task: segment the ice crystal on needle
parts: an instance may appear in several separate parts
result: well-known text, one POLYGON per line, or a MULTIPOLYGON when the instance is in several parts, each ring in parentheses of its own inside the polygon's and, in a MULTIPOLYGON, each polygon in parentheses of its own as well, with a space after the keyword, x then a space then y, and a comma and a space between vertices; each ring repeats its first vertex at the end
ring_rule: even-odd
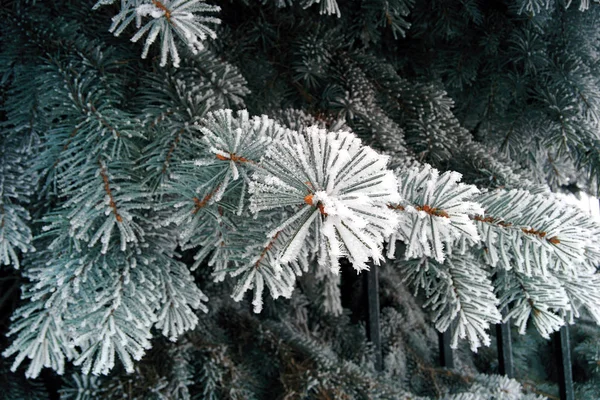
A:
MULTIPOLYGON (((206 24, 220 24, 220 19, 213 17, 207 17, 200 13, 219 12, 220 7, 206 4, 201 0, 153 0, 149 1, 135 0, 122 0, 120 13, 113 17, 113 23, 109 30, 118 37, 128 25, 135 20, 138 31, 131 39, 134 43, 148 33, 142 53, 142 58, 146 58, 150 47, 160 35, 161 51, 161 67, 166 65, 170 53, 174 67, 179 67, 180 56, 174 40, 176 36, 185 43, 190 50, 195 54, 204 49, 203 41, 209 37, 213 39, 217 36, 215 31, 206 24), (142 26, 142 20, 145 16, 152 18, 142 26)), ((101 0, 96 3, 95 8, 103 5, 115 3, 115 0, 101 0)))
POLYGON ((305 137, 299 135, 274 143, 262 161, 262 170, 256 173, 250 187, 251 199, 251 210, 256 213, 261 210, 290 206, 292 211, 285 222, 269 233, 271 237, 287 227, 294 227, 294 232, 279 250, 279 259, 283 264, 294 260, 311 232, 318 237, 319 249, 319 264, 328 266, 333 271, 337 271, 339 257, 347 257, 358 271, 366 268, 370 257, 377 265, 382 257, 382 239, 391 234, 397 223, 397 215, 387 207, 387 203, 399 201, 393 173, 386 169, 388 158, 378 154, 371 148, 363 145, 354 134, 346 132, 330 132, 313 127, 307 129, 305 137))
POLYGON ((398 172, 398 188, 403 199, 404 203, 390 206, 400 213, 401 220, 397 230, 390 240, 388 256, 394 255, 394 240, 399 239, 408 244, 405 256, 407 259, 425 256, 434 258, 439 262, 443 262, 455 241, 461 238, 467 238, 473 242, 479 242, 479 237, 476 227, 470 216, 483 214, 483 210, 477 202, 469 201, 480 191, 474 186, 460 183, 461 175, 455 172, 446 172, 440 175, 437 170, 427 165, 423 169, 413 168, 398 172))

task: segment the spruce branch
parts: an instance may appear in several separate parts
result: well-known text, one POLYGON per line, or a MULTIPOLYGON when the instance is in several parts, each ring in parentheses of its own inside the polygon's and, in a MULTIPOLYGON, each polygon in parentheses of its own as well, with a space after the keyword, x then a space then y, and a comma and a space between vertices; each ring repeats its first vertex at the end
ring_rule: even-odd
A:
POLYGON ((20 268, 20 258, 18 252, 25 253, 35 251, 32 241, 32 233, 28 223, 31 217, 24 205, 28 203, 31 192, 30 183, 22 179, 26 166, 23 162, 27 159, 24 154, 19 154, 13 140, 9 136, 0 140, 0 265, 11 265, 16 268, 20 268))
POLYGON ((500 322, 501 316, 497 306, 499 302, 494 294, 493 287, 486 271, 478 264, 476 259, 470 255, 454 256, 443 264, 424 258, 401 263, 402 270, 405 275, 405 280, 415 287, 415 291, 422 287, 428 299, 424 306, 431 308, 434 313, 434 322, 437 329, 442 332, 452 328, 452 347, 456 348, 460 339, 467 338, 474 352, 482 345, 489 346, 491 340, 489 335, 486 331, 491 324, 500 322))
POLYGON ((397 218, 387 207, 387 202, 397 202, 399 198, 393 183, 394 179, 391 171, 386 170, 387 158, 366 147, 352 134, 345 132, 328 132, 313 127, 306 130, 306 136, 294 135, 272 144, 261 163, 262 168, 255 173, 249 188, 251 195, 250 209, 254 213, 286 206, 294 207, 292 216, 279 227, 269 233, 270 238, 277 232, 291 226, 295 232, 278 252, 281 262, 286 263, 297 259, 311 228, 316 228, 319 245, 319 265, 328 267, 334 272, 338 271, 338 258, 345 256, 349 258, 357 270, 367 269, 366 261, 371 257, 377 266, 381 260, 382 242, 384 237, 388 235, 396 224, 397 218))
MULTIPOLYGON (((135 20, 138 31, 131 39, 135 43, 147 34, 142 53, 142 58, 146 58, 150 47, 160 35, 161 49, 161 66, 166 66, 169 54, 175 67, 179 66, 181 59, 174 38, 178 36, 194 54, 204 49, 203 42, 209 37, 213 39, 216 38, 216 32, 207 24, 220 24, 220 19, 202 15, 206 13, 218 12, 221 7, 205 4, 203 0, 127 0, 121 2, 120 12, 112 18, 113 22, 109 30, 113 35, 118 36, 135 20), (142 26, 142 20, 145 16, 152 18, 142 26)), ((112 3, 116 0, 99 0, 93 8, 112 3)))
POLYGON ((437 170, 426 165, 422 168, 414 168, 397 171, 397 184, 402 200, 399 204, 391 204, 387 206, 399 213, 400 221, 395 232, 389 239, 388 257, 392 258, 395 250, 395 242, 398 238, 407 244, 405 258, 419 258, 424 256, 431 257, 441 263, 446 257, 446 253, 451 253, 455 242, 461 239, 473 242, 479 242, 479 235, 470 217, 483 214, 483 210, 479 204, 469 200, 474 200, 479 191, 475 186, 460 183, 461 175, 455 172, 446 172, 440 175, 437 170))
POLYGON ((501 307, 505 307, 510 304, 510 312, 506 315, 505 319, 511 318, 521 334, 525 334, 527 324, 530 318, 541 336, 549 340, 551 333, 556 331, 565 324, 564 316, 572 310, 566 293, 556 278, 552 276, 545 277, 527 276, 514 270, 506 273, 498 283, 501 307))
POLYGON ((541 194, 532 194, 522 190, 490 191, 479 196, 475 199, 481 203, 486 212, 483 218, 474 218, 485 248, 484 257, 489 264, 507 269, 515 268, 518 272, 528 275, 548 275, 548 270, 560 271, 576 276, 579 270, 590 270, 585 260, 598 254, 598 244, 593 240, 599 229, 598 223, 574 207, 561 205, 552 197, 541 194))

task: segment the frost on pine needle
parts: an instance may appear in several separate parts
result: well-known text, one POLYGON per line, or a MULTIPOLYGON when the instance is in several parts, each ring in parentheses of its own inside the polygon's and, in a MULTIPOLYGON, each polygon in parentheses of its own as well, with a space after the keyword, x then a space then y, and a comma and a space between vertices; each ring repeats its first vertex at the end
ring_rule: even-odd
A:
POLYGON ((523 386, 518 380, 509 378, 504 375, 497 375, 479 374, 472 377, 472 383, 467 392, 454 394, 447 394, 442 400, 477 400, 481 399, 532 400, 542 400, 547 397, 532 393, 523 394, 523 386))
MULTIPOLYGON (((115 236, 119 237, 121 251, 142 240, 143 230, 139 224, 142 217, 141 210, 149 208, 148 204, 143 202, 148 197, 141 187, 132 183, 131 179, 113 175, 107 162, 99 159, 97 163, 81 167, 82 173, 66 184, 75 194, 62 205, 66 211, 66 217, 70 223, 70 236, 79 241, 87 242, 90 247, 100 244, 104 254, 108 249, 110 244, 115 240, 115 236)), ((122 171, 123 165, 115 164, 115 174, 122 171)))
MULTIPOLYGON (((600 282, 595 270, 600 261, 599 224, 548 192, 564 185, 591 192, 599 174, 597 40, 597 11, 565 10, 560 2, 518 0, 501 22, 503 12, 468 1, 443 9, 406 0, 343 2, 336 0, 244 0, 223 5, 227 25, 214 42, 218 8, 199 0, 95 0, 97 9, 114 10, 111 32, 134 40, 114 40, 102 34, 104 13, 88 14, 75 1, 26 1, 13 1, 3 13, 0 88, 0 264, 21 265, 20 279, 4 281, 9 297, 21 283, 22 298, 9 329, 12 343, 3 353, 33 378, 46 366, 64 374, 65 363, 74 361, 86 373, 107 374, 119 363, 124 365, 97 385, 128 380, 161 396, 180 398, 192 388, 206 387, 205 396, 218 396, 222 387, 241 399, 253 396, 234 392, 247 363, 231 352, 229 334, 219 328, 221 318, 237 332, 240 325, 283 358, 283 387, 302 393, 359 393, 366 398, 400 398, 372 379, 371 352, 360 326, 347 330, 345 277, 338 273, 339 257, 347 257, 358 271, 381 261, 386 238, 392 256, 396 239, 403 240, 407 259, 395 260, 399 267, 381 269, 382 294, 416 335, 402 337, 383 320, 384 352, 407 364, 406 340, 425 350, 428 334, 410 322, 416 304, 400 294, 402 276, 424 291, 437 328, 467 339, 474 348, 489 343, 488 326, 500 320, 498 309, 505 309, 520 331, 534 325, 545 337, 580 316, 600 322, 600 282), (200 363, 181 357, 191 371, 176 378, 153 367, 155 357, 136 365, 152 343, 162 355, 164 340, 151 343, 153 335, 174 340, 192 330, 191 342, 168 346, 182 350, 200 345, 200 363), (407 32, 410 12, 414 36, 434 45, 451 39, 458 45, 445 47, 450 63, 433 61, 417 46, 391 40, 407 32), (312 362, 304 381, 289 375, 288 361, 309 351, 312 362), (249 297, 255 312, 269 307, 269 317, 255 324, 234 301, 249 297), (130 56, 137 46, 142 55, 180 68, 155 68, 130 56), (490 18, 516 30, 497 36, 484 34, 490 18), (214 294, 211 305, 195 283, 197 278, 214 294), (280 333, 291 327, 305 331, 291 340, 280 333), (510 63, 525 74, 489 68, 510 63), (247 107, 268 117, 223 109, 247 107), (153 385, 135 382, 151 371, 153 385), (318 6, 323 14, 343 14, 343 19, 318 16, 318 6), (483 194, 460 180, 490 189, 483 194), (136 379, 123 378, 119 370, 135 373, 136 379), (203 319, 199 313, 210 308, 216 313, 203 319), (294 298, 271 306, 271 298, 294 298), (536 185, 546 182, 546 193, 536 192, 536 185), (468 52, 474 39, 482 51, 468 52), (388 338, 400 346, 389 353, 388 338)), ((514 382, 489 379, 493 386, 518 396, 514 382)), ((482 385, 471 398, 488 398, 492 392, 482 385)), ((586 8, 591 1, 571 2, 586 8)))
POLYGON ((518 272, 527 275, 547 275, 548 270, 561 271, 565 273, 577 275, 579 269, 594 270, 599 261, 600 244, 595 239, 600 227, 596 221, 575 207, 559 203, 552 197, 542 194, 533 194, 523 190, 514 190, 510 191, 498 190, 482 194, 475 199, 485 207, 485 216, 475 220, 486 250, 484 255, 488 264, 506 269, 515 268, 518 272))
POLYGON ((181 73, 179 77, 188 81, 190 88, 183 93, 187 96, 191 93, 196 93, 206 99, 201 104, 205 103, 208 101, 212 102, 212 109, 239 108, 245 108, 245 99, 250 93, 248 87, 248 83, 241 73, 239 68, 225 60, 209 49, 205 49, 197 54, 188 58, 179 70, 181 73))
MULTIPOLYGON (((220 7, 205 4, 203 0, 123 0, 121 4, 121 11, 113 17, 109 31, 118 37, 134 20, 138 31, 131 39, 134 43, 147 34, 141 58, 146 58, 150 47, 159 38, 161 49, 161 66, 165 66, 170 55, 174 66, 178 67, 181 59, 175 41, 175 37, 184 42, 194 55, 205 48, 202 42, 208 38, 216 39, 216 32, 209 25, 221 23, 220 18, 204 16, 205 13, 212 13, 220 11, 220 7), (151 19, 142 26, 143 18, 151 19)), ((95 8, 107 4, 115 3, 113 1, 101 0, 96 3, 95 8)))
POLYGON ((237 261, 230 269, 230 276, 238 278, 231 297, 236 301, 240 301, 247 290, 253 289, 253 310, 257 313, 261 312, 263 304, 263 294, 265 287, 274 299, 281 297, 290 298, 296 283, 296 278, 308 270, 308 264, 305 260, 309 258, 307 247, 300 248, 299 258, 288 263, 281 263, 277 256, 277 250, 289 242, 290 238, 295 232, 292 226, 278 231, 273 237, 265 238, 265 226, 252 219, 252 222, 241 228, 233 242, 238 244, 242 238, 247 243, 243 250, 237 252, 232 258, 237 261))
POLYGON ((302 248, 309 239, 312 226, 318 228, 313 231, 319 243, 319 264, 337 272, 339 257, 348 257, 356 270, 368 269, 367 262, 371 257, 376 265, 382 258, 382 239, 391 234, 397 222, 396 214, 387 208, 388 202, 399 202, 393 173, 386 169, 388 159, 361 143, 353 134, 346 132, 329 132, 315 127, 307 128, 305 136, 296 135, 274 142, 266 154, 250 185, 251 201, 250 210, 254 212, 288 206, 290 217, 269 234, 270 238, 283 229, 290 228, 295 231, 284 244, 277 249, 279 261, 284 264, 296 260, 302 248))
POLYGON ((518 328, 520 333, 525 334, 527 326, 530 320, 544 338, 550 338, 550 334, 556 331, 566 323, 574 323, 574 319, 580 317, 583 309, 598 323, 600 323, 600 292, 598 275, 593 272, 585 271, 579 271, 577 276, 572 274, 554 270, 547 271, 545 275, 527 275, 513 269, 504 273, 496 284, 502 309, 510 304, 510 311, 505 318, 510 318, 518 328))
POLYGON ((332 15, 336 15, 338 18, 342 16, 338 5, 336 0, 304 0, 301 5, 305 8, 309 7, 316 3, 320 5, 319 9, 320 14, 332 15))
POLYGON ((549 339, 551 333, 560 329, 565 323, 565 317, 572 311, 570 300, 559 279, 552 275, 544 277, 536 276, 527 276, 515 270, 506 272, 499 280, 497 284, 499 288, 501 308, 510 303, 511 307, 505 318, 510 318, 521 334, 525 334, 528 322, 531 321, 542 337, 549 339))
POLYGON ((61 397, 65 399, 85 399, 98 398, 102 395, 101 382, 100 378, 92 375, 88 375, 80 373, 73 373, 68 377, 64 377, 64 385, 60 390, 61 397))
POLYGON ((433 319, 436 327, 441 333, 451 328, 453 333, 451 347, 456 348, 459 339, 467 338, 474 352, 482 345, 487 346, 492 342, 487 331, 490 325, 501 322, 501 316, 497 306, 499 302, 494 293, 494 288, 486 272, 472 255, 468 254, 464 256, 454 256, 448 259, 442 264, 424 257, 419 260, 412 260, 401 263, 407 281, 414 287, 416 292, 422 288, 428 299, 424 306, 430 308, 433 312, 433 319))
POLYGON ((405 259, 418 258, 424 256, 431 257, 439 262, 443 262, 447 253, 451 252, 454 244, 457 240, 465 238, 473 242, 479 242, 479 236, 475 225, 470 216, 483 214, 483 210, 480 205, 472 200, 479 191, 475 186, 460 183, 461 174, 451 171, 440 174, 437 170, 426 164, 422 169, 415 167, 397 172, 398 188, 402 201, 397 204, 390 204, 390 208, 398 212, 400 219, 396 232, 391 236, 388 257, 393 256, 395 247, 394 242, 398 238, 407 244, 405 259))
POLYGON ((20 268, 19 252, 24 253, 35 251, 32 242, 32 232, 28 225, 31 217, 27 209, 18 202, 27 203, 31 194, 30 183, 22 178, 27 173, 23 166, 24 156, 17 151, 8 147, 9 137, 0 139, 0 265, 12 265, 16 268, 20 268))
POLYGON ((574 318, 580 318, 582 308, 586 310, 596 323, 600 324, 600 277, 596 272, 579 272, 578 276, 558 274, 555 276, 560 280, 565 291, 569 299, 570 305, 570 311, 567 315, 567 319, 569 323, 574 323, 574 318))
POLYGON ((599 227, 598 222, 579 209, 559 201, 550 194, 531 193, 523 190, 497 190, 478 195, 477 200, 485 207, 485 216, 475 218, 481 238, 483 260, 493 267, 503 269, 504 273, 496 284, 502 308, 510 306, 508 317, 512 318, 520 333, 524 333, 530 320, 543 337, 549 338, 551 333, 556 331, 567 322, 572 323, 579 317, 582 309, 586 309, 590 316, 599 324, 600 294, 596 272, 599 246, 596 240, 599 227))
POLYGON ((27 372, 28 377, 37 377, 43 367, 50 367, 62 374, 66 360, 72 360, 83 369, 84 373, 107 374, 115 365, 116 359, 120 359, 127 371, 133 371, 133 362, 140 359, 150 347, 151 329, 155 327, 172 340, 197 325, 198 319, 194 310, 208 311, 203 302, 209 300, 196 286, 188 269, 171 257, 155 251, 158 243, 140 245, 144 251, 123 251, 112 245, 104 255, 97 246, 83 253, 47 251, 31 260, 33 267, 26 272, 32 283, 22 295, 29 300, 15 312, 15 323, 8 334, 14 337, 13 345, 3 352, 6 357, 18 353, 12 368, 17 368, 26 357, 32 359, 27 372))
POLYGON ((198 159, 195 164, 200 167, 206 165, 219 164, 226 171, 221 184, 226 185, 230 180, 235 181, 241 176, 246 182, 250 180, 246 171, 258 163, 272 141, 281 138, 291 132, 283 128, 265 116, 250 118, 246 110, 239 111, 235 117, 231 110, 226 109, 209 113, 203 122, 200 130, 203 135, 203 140, 212 159, 198 159))
POLYGON ((16 310, 15 316, 17 321, 7 335, 17 335, 10 346, 1 354, 5 357, 17 354, 11 369, 13 373, 25 359, 31 360, 25 372, 27 378, 34 378, 38 376, 43 368, 51 368, 59 374, 64 374, 66 357, 72 357, 76 354, 67 344, 68 338, 64 331, 61 317, 54 314, 52 309, 44 309, 42 302, 30 302, 16 310))
POLYGON ((323 286, 322 300, 323 304, 323 308, 326 313, 338 316, 343 314, 343 308, 341 302, 341 293, 340 289, 341 279, 341 274, 332 272, 329 268, 319 267, 315 273, 315 277, 323 286))
POLYGON ((185 332, 193 330, 196 326, 198 322, 198 318, 195 312, 196 308, 206 313, 209 310, 203 302, 208 302, 208 297, 196 286, 194 279, 186 265, 162 254, 157 256, 157 261, 161 267, 158 271, 160 275, 159 279, 162 292, 162 298, 160 307, 156 311, 157 316, 155 326, 164 336, 169 338, 169 340, 174 341, 185 332))

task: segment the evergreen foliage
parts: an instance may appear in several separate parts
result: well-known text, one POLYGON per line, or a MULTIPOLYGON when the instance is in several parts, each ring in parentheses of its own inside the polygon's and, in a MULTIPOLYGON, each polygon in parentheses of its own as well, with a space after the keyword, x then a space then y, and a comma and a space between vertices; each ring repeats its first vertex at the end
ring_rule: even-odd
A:
MULTIPOLYGON (((575 354, 587 376, 577 390, 587 398, 598 397, 598 344, 600 317, 600 221, 570 202, 567 192, 600 193, 600 86, 598 65, 600 5, 588 2, 500 0, 488 1, 313 0, 204 2, 200 0, 101 0, 94 2, 1 0, 0 91, 0 264, 5 272, 17 268, 22 296, 18 307, 0 307, 12 315, 2 353, 15 375, 37 378, 46 367, 63 376, 59 396, 68 399, 117 398, 333 398, 406 399, 427 396, 449 399, 508 398, 538 399, 547 390, 496 375, 480 374, 469 352, 460 355, 461 374, 442 374, 432 366, 433 328, 452 331, 452 347, 469 346, 472 351, 491 344, 490 326, 510 317, 521 334, 532 326, 543 338, 578 319, 575 354), (373 267, 381 270, 385 372, 376 372, 355 299, 343 298, 353 274, 373 267), (425 295, 414 300, 405 285, 425 295), (251 290, 251 313, 243 298, 251 290)), ((40 398, 47 394, 44 385, 22 379, 10 383, 9 396, 40 398)))

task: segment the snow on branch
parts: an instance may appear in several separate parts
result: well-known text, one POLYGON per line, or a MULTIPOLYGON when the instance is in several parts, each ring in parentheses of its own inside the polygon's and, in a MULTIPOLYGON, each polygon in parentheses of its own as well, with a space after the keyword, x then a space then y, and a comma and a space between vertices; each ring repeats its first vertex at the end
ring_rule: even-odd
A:
MULTIPOLYGON (((150 47, 160 35, 161 51, 161 66, 165 66, 170 55, 174 66, 178 67, 180 63, 180 55, 174 40, 177 36, 195 54, 204 49, 203 42, 209 37, 215 40, 216 32, 208 25, 220 24, 220 19, 203 15, 207 13, 219 12, 221 7, 207 4, 202 0, 122 0, 120 12, 112 18, 113 22, 109 31, 118 37, 134 20, 138 30, 131 40, 135 43, 147 34, 141 58, 146 58, 150 47), (152 18, 142 26, 142 18, 152 18)), ((93 8, 97 8, 103 5, 115 3, 115 0, 99 0, 93 8)))
POLYGON ((474 218, 484 246, 486 262, 495 267, 499 266, 508 270, 514 268, 520 273, 527 275, 547 275, 550 270, 577 275, 579 269, 590 270, 590 264, 597 265, 600 261, 597 256, 600 249, 600 243, 596 240, 599 229, 598 223, 580 210, 574 207, 565 205, 553 198, 543 194, 533 194, 523 190, 497 190, 480 195, 476 199, 485 208, 485 216, 474 218))
POLYGON ((528 276, 515 270, 505 272, 505 276, 501 277, 497 283, 497 291, 500 296, 501 307, 510 307, 510 312, 505 318, 512 317, 520 333, 524 334, 529 320, 531 319, 534 325, 543 337, 549 338, 551 333, 557 331, 565 322, 574 323, 574 318, 579 318, 581 309, 585 308, 598 324, 600 321, 600 278, 596 273, 584 271, 575 276, 557 271, 552 271, 546 276, 533 275, 528 276))
POLYGON ((378 154, 372 149, 362 145, 361 141, 349 132, 329 132, 315 127, 307 128, 306 136, 294 135, 273 143, 262 160, 261 169, 256 172, 250 185, 251 201, 250 209, 253 213, 288 206, 293 214, 281 225, 268 234, 269 238, 289 226, 295 231, 278 250, 277 256, 282 264, 296 260, 312 228, 320 245, 319 264, 328 266, 334 273, 338 271, 338 258, 346 256, 357 270, 368 269, 366 262, 371 258, 377 265, 383 257, 381 253, 383 239, 391 234, 398 221, 396 214, 386 206, 399 201, 393 173, 386 169, 387 157, 378 154))
POLYGON ((439 262, 443 262, 447 253, 451 252, 453 244, 459 239, 466 238, 473 242, 477 242, 479 238, 475 225, 469 217, 483 214, 483 210, 480 205, 472 200, 480 191, 474 186, 460 183, 461 175, 456 172, 446 172, 440 175, 437 170, 426 165, 422 168, 413 168, 406 170, 397 171, 398 189, 403 201, 397 204, 389 204, 390 208, 396 210, 401 218, 395 233, 391 236, 388 251, 388 257, 393 257, 395 246, 395 240, 400 239, 408 245, 404 258, 419 258, 423 256, 431 257, 439 262))
POLYGON ((241 176, 246 184, 250 181, 247 171, 258 163, 272 141, 280 139, 291 132, 265 116, 250 118, 246 110, 239 111, 235 117, 231 110, 226 109, 209 113, 203 121, 200 130, 203 134, 203 142, 212 158, 203 158, 196 160, 195 166, 199 169, 212 165, 219 165, 221 170, 219 174, 223 176, 216 182, 221 188, 213 200, 217 202, 231 181, 235 181, 241 176))

